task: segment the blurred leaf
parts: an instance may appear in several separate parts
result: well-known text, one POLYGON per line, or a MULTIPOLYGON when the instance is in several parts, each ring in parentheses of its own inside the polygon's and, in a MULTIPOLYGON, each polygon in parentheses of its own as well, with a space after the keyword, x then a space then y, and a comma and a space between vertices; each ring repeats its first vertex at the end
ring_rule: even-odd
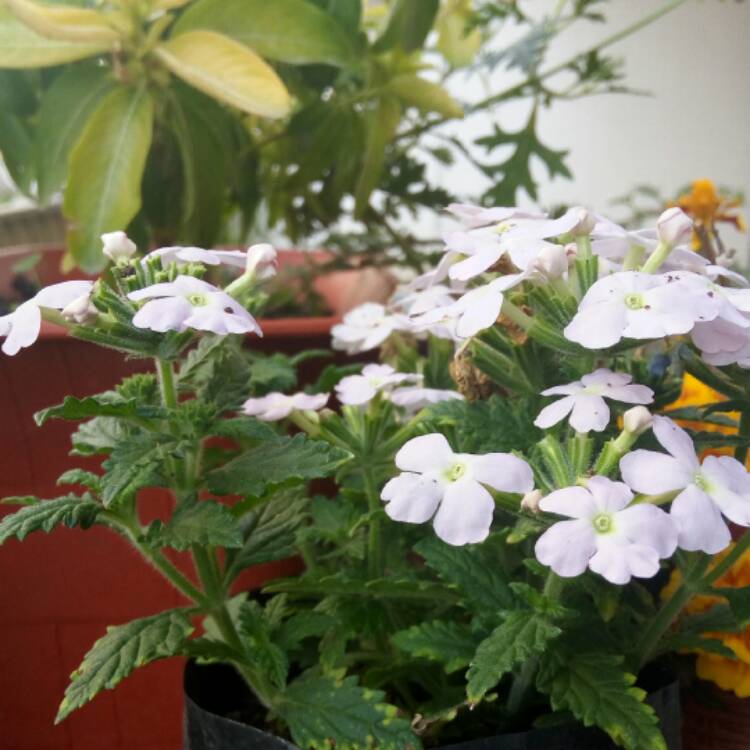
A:
POLYGON ((333 65, 344 66, 352 62, 352 49, 347 34, 335 19, 306 0, 199 0, 186 11, 175 25, 174 35, 197 29, 206 29, 228 35, 267 58, 293 64, 326 63, 333 65))
POLYGON ((31 135, 22 121, 14 114, 0 110, 0 153, 9 173, 15 184, 21 192, 27 193, 34 178, 33 168, 31 135))
POLYGON ((155 47, 155 54, 173 73, 201 91, 218 100, 231 105, 245 112, 271 118, 281 118, 287 115, 291 106, 290 97, 282 81, 271 67, 251 49, 229 37, 212 31, 196 30, 180 34, 155 47))
POLYGON ((22 22, 6 6, 0 6, 0 67, 17 69, 53 66, 82 59, 105 52, 112 46, 108 42, 82 43, 49 39, 36 33, 22 22))
POLYGON ((395 77, 389 81, 387 88, 401 99, 406 105, 414 106, 426 113, 434 112, 442 115, 446 118, 462 118, 464 114, 462 106, 440 85, 433 83, 413 74, 404 74, 395 77))
POLYGON ((85 125, 103 97, 115 84, 109 77, 107 69, 100 66, 85 65, 68 67, 44 93, 37 117, 35 140, 36 169, 39 201, 46 203, 63 184, 68 172, 68 158, 85 125))
POLYGON ((86 43, 98 43, 111 44, 119 40, 120 36, 112 27, 105 14, 93 9, 68 6, 63 4, 45 5, 29 0, 5 0, 5 4, 21 21, 38 34, 56 40, 86 43))
POLYGON ((102 256, 100 235, 106 232, 125 229, 139 210, 141 203, 141 180, 152 137, 154 110, 154 102, 146 89, 118 88, 104 97, 88 121, 82 135, 70 154, 68 183, 63 204, 64 212, 71 223, 68 236, 69 249, 76 263, 85 271, 94 272, 102 268, 106 259, 102 256))
POLYGON ((471 0, 450 0, 440 12, 436 26, 439 35, 437 45, 438 49, 453 67, 464 67, 470 65, 474 60, 482 44, 482 33, 479 28, 471 26, 472 13, 471 0))
POLYGON ((407 52, 412 52, 422 47, 433 25, 439 6, 439 0, 397 0, 394 4, 385 30, 379 39, 375 42, 374 49, 379 52, 398 47, 407 52))

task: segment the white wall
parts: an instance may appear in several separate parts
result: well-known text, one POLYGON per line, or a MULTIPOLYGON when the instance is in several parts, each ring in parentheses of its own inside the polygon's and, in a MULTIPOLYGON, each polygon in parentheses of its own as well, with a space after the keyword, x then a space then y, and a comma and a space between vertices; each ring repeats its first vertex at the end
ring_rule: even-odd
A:
MULTIPOLYGON (((653 92, 651 96, 607 95, 556 104, 539 115, 541 139, 553 148, 570 150, 568 163, 575 178, 571 181, 558 178, 550 182, 542 168, 537 173, 541 180, 540 201, 543 205, 580 202, 618 218, 609 201, 640 183, 651 183, 667 196, 696 177, 709 177, 718 183, 742 190, 750 199, 750 4, 726 0, 688 0, 686 4, 629 38, 610 47, 609 52, 625 59, 628 86, 653 92)), ((601 6, 608 17, 606 24, 582 24, 556 39, 549 62, 553 64, 628 25, 661 6, 663 0, 613 0, 601 6)), ((455 190, 468 192, 476 187, 474 172, 464 165, 453 168, 447 176, 455 190)), ((468 140, 491 129, 492 112, 459 125, 462 137, 468 140)), ((523 121, 524 107, 512 104, 493 113, 507 130, 523 121)), ((455 86, 453 93, 460 97, 469 87, 473 95, 486 89, 475 74, 455 86)), ((502 90, 516 78, 500 70, 490 80, 489 90, 502 90)), ((748 245, 747 234, 726 236, 740 249, 748 245)), ((540 0, 539 7, 547 10, 555 4, 549 0, 540 0)))

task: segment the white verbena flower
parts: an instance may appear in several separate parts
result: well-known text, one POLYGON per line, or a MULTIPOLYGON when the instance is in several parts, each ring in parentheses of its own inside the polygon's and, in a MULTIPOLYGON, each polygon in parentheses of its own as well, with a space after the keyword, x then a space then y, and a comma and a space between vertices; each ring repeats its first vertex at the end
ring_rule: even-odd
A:
POLYGON ((716 297, 707 295, 703 284, 695 274, 683 273, 654 275, 637 272, 618 272, 596 281, 581 301, 577 314, 563 332, 567 338, 591 349, 605 348, 614 345, 623 338, 652 339, 689 332, 697 322, 712 320, 718 313, 719 307, 716 297))
POLYGON ((720 317, 706 323, 697 323, 691 333, 693 343, 701 350, 702 358, 708 363, 715 366, 724 366, 732 364, 737 364, 744 368, 750 368, 750 328, 733 324, 720 317))
POLYGON ((533 423, 544 430, 554 425, 570 415, 569 423, 578 433, 585 433, 592 430, 600 432, 606 428, 610 419, 610 410, 604 399, 608 398, 617 401, 636 404, 645 404, 653 402, 653 391, 649 387, 631 383, 632 376, 621 373, 615 373, 606 368, 601 368, 582 377, 580 381, 575 381, 565 385, 555 386, 542 391, 542 395, 563 395, 564 397, 543 408, 533 423))
POLYGON ((216 266, 222 264, 244 269, 247 263, 248 254, 244 251, 234 250, 221 250, 207 249, 191 246, 170 246, 154 250, 144 257, 142 261, 144 264, 149 260, 156 258, 161 259, 162 267, 166 267, 172 263, 200 263, 205 265, 216 266))
POLYGON ((657 220, 656 227, 660 241, 671 247, 688 242, 692 236, 693 226, 692 220, 678 207, 673 207, 664 211, 657 220))
POLYGON ((112 261, 116 263, 129 260, 137 251, 137 247, 135 243, 131 241, 123 231, 115 231, 100 235, 103 244, 102 253, 112 261))
POLYGON ((470 228, 475 228, 509 221, 515 219, 526 219, 539 220, 546 219, 547 215, 543 213, 524 210, 514 207, 494 207, 486 208, 468 204, 453 203, 448 205, 447 210, 462 221, 464 225, 470 228))
POLYGON ((669 515, 657 507, 646 503, 630 505, 633 494, 625 484, 600 476, 594 476, 588 480, 586 487, 570 487, 554 491, 540 501, 539 506, 543 511, 565 516, 572 519, 556 523, 541 535, 535 546, 536 558, 562 577, 577 577, 589 568, 614 584, 627 584, 633 576, 644 578, 652 577, 659 571, 659 560, 670 556, 676 549, 677 533, 673 522, 669 515))
POLYGON ((504 492, 525 494, 533 489, 533 473, 527 462, 510 454, 496 453, 481 455, 454 453, 443 435, 435 433, 410 439, 397 453, 394 463, 403 472, 383 486, 381 497, 387 504, 384 510, 393 520, 411 523, 423 523, 432 519, 436 535, 448 544, 459 545, 481 542, 488 536, 493 518, 494 500, 485 485, 504 492))
POLYGON ((278 255, 276 249, 271 245, 267 243, 259 243, 249 247, 246 254, 246 261, 245 268, 246 272, 250 273, 261 279, 266 279, 275 275, 278 255))
POLYGON ((294 411, 317 411, 325 407, 330 397, 329 393, 315 394, 307 394, 303 392, 289 395, 278 392, 272 392, 262 397, 247 399, 242 408, 243 413, 249 416, 253 416, 262 421, 277 421, 285 418, 294 411))
POLYGON ((388 365, 369 364, 365 366, 360 374, 347 376, 343 378, 335 387, 337 397, 341 403, 349 405, 363 405, 370 401, 379 393, 388 391, 396 386, 406 382, 420 382, 423 376, 416 374, 396 372, 394 368, 388 365))
POLYGON ((672 502, 670 513, 678 530, 680 548, 691 551, 700 550, 709 554, 714 554, 726 548, 731 540, 730 531, 721 514, 740 526, 750 526, 750 475, 739 461, 729 456, 708 456, 700 463, 691 437, 669 418, 656 415, 654 419, 653 432, 659 443, 668 451, 669 455, 647 450, 636 450, 621 458, 620 467, 623 479, 635 491, 650 494, 657 494, 680 491, 672 502))
POLYGON ((74 280, 51 285, 41 290, 30 300, 23 303, 13 312, 0 318, 0 337, 6 337, 1 349, 6 355, 13 356, 19 352, 21 348, 30 347, 37 339, 41 329, 42 307, 60 310, 66 308, 69 304, 85 295, 89 295, 93 286, 93 282, 84 280, 74 280))
POLYGON ((409 413, 415 413, 427 406, 449 400, 464 400, 464 396, 456 391, 439 389, 425 388, 417 386, 399 388, 389 393, 389 399, 395 404, 403 408, 409 413))
POLYGON ((394 332, 398 330, 407 330, 408 326, 403 317, 389 314, 384 306, 376 303, 364 303, 344 315, 341 323, 333 326, 331 332, 333 338, 332 347, 337 350, 343 350, 350 354, 354 354, 378 347, 394 332))
POLYGON ((180 275, 173 282, 156 284, 130 293, 127 297, 134 301, 148 300, 144 306, 137 312, 132 321, 134 326, 161 332, 170 330, 183 331, 189 328, 223 335, 253 332, 262 337, 262 332, 255 318, 241 305, 229 295, 211 284, 190 276, 180 275))

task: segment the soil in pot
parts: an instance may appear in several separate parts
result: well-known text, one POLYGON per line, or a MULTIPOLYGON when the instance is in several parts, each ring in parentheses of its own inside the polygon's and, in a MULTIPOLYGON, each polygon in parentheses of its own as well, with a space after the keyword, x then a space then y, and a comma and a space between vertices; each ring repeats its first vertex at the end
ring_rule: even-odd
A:
MULTIPOLYGON (((258 748, 262 750, 294 750, 296 746, 286 739, 254 728, 263 724, 263 713, 241 679, 231 667, 220 665, 200 666, 191 662, 185 668, 185 721, 184 750, 234 750, 238 748, 258 748)), ((615 746, 603 732, 575 725, 561 726, 456 742, 440 746, 437 750, 612 750, 615 746)), ((681 750, 681 718, 679 684, 671 671, 658 667, 645 675, 644 687, 650 690, 648 700, 659 716, 669 750, 681 750)))

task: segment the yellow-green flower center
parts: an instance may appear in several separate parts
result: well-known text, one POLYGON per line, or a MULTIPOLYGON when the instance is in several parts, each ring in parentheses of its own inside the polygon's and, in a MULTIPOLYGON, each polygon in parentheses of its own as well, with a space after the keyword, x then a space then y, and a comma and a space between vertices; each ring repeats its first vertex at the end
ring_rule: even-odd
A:
POLYGON ((630 293, 625 296, 625 305, 630 309, 634 310, 638 310, 644 308, 645 306, 643 295, 636 293, 630 293))
POLYGON ((466 472, 466 465, 462 463, 458 462, 451 467, 446 471, 445 475, 448 481, 454 482, 460 479, 466 472))
POLYGON ((592 518, 592 523, 598 534, 605 534, 611 532, 614 527, 612 516, 606 513, 601 513, 592 518))
POLYGON ((208 297, 201 293, 193 293, 187 296, 188 302, 194 307, 199 307, 208 305, 209 301, 208 297))

